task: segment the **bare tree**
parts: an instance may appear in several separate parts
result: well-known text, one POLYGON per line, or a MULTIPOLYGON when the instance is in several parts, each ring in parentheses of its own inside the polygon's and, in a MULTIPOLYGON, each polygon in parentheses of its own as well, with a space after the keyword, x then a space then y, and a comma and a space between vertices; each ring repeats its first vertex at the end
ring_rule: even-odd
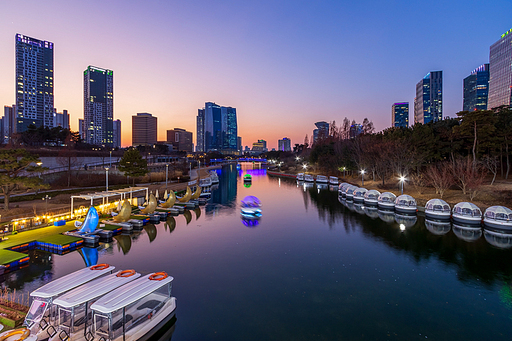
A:
POLYGON ((79 165, 80 167, 80 162, 76 156, 76 154, 73 149, 67 148, 63 148, 59 153, 57 159, 57 163, 63 167, 64 167, 67 173, 67 186, 69 187, 71 182, 71 178, 73 169, 78 167, 79 165))
POLYGON ((499 161, 497 157, 493 156, 486 155, 483 159, 484 164, 487 169, 493 174, 493 177, 490 185, 492 186, 496 178, 500 161, 499 161))
POLYGON ((470 169, 470 174, 467 178, 467 187, 470 198, 471 202, 475 197, 483 184, 487 171, 485 167, 478 163, 470 169))
POLYGON ((468 158, 464 159, 458 159, 454 160, 452 168, 452 173, 454 177, 456 185, 463 191, 463 194, 468 194, 469 190, 470 198, 474 198, 476 192, 480 187, 486 174, 484 167, 479 163, 475 164, 468 158))
POLYGON ((448 162, 444 162, 436 165, 432 165, 428 167, 425 173, 425 177, 428 184, 432 185, 436 189, 436 193, 442 198, 446 190, 454 184, 454 179, 451 171, 452 167, 448 162))

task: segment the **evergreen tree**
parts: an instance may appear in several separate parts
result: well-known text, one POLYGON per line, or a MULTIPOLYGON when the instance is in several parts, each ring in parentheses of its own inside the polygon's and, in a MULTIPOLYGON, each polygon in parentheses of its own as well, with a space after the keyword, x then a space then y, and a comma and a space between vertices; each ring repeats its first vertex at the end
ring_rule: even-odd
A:
POLYGON ((20 187, 29 188, 37 188, 44 187, 41 182, 40 178, 36 176, 29 176, 31 173, 40 172, 45 169, 36 164, 41 160, 24 149, 5 149, 0 151, 0 187, 1 191, 4 195, 4 209, 9 210, 9 202, 10 196, 13 190, 20 187))
POLYGON ((119 170, 124 173, 125 176, 133 178, 133 185, 135 181, 135 177, 143 176, 149 173, 147 165, 147 160, 143 159, 139 151, 135 148, 129 148, 123 155, 123 156, 119 162, 119 170))

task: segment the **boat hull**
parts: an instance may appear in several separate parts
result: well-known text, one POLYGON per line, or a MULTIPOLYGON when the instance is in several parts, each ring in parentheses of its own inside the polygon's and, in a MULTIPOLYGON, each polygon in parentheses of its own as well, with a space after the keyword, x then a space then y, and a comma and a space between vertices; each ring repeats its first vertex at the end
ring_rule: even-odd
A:
POLYGON ((430 219, 443 220, 445 221, 450 220, 451 213, 447 213, 435 212, 425 211, 425 216, 430 219))
POLYGON ((395 210, 395 206, 394 203, 384 203, 378 202, 378 208, 382 210, 390 211, 394 211, 395 210))
POLYGON ((356 203, 364 203, 364 198, 362 197, 353 197, 353 201, 356 203))
POLYGON ((455 212, 452 216, 453 221, 458 223, 472 225, 476 226, 480 226, 482 221, 482 218, 480 217, 470 217, 457 215, 455 212))
POLYGON ((485 226, 488 227, 495 229, 501 230, 512 231, 512 222, 506 221, 508 222, 503 222, 487 219, 489 218, 484 218, 484 220, 483 221, 485 226))
POLYGON ((395 205, 395 211, 399 213, 412 214, 416 214, 417 210, 417 208, 416 207, 412 207, 408 206, 407 207, 403 206, 399 206, 395 205))
POLYGON ((364 199, 364 204, 370 206, 378 206, 378 200, 372 199, 364 199))

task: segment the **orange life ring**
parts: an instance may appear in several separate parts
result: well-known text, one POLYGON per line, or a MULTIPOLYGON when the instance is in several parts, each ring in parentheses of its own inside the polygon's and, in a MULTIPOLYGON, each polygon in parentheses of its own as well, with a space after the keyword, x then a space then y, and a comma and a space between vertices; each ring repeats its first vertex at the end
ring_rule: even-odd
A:
POLYGON ((159 281, 164 279, 168 277, 167 273, 165 272, 157 272, 149 276, 149 280, 154 280, 159 281))
POLYGON ((30 334, 30 330, 27 328, 21 328, 19 329, 18 329, 7 331, 1 334, 0 335, 0 341, 3 341, 11 337, 12 336, 19 334, 21 334, 19 338, 14 341, 21 341, 27 338, 30 334))
POLYGON ((103 270, 108 268, 109 266, 109 264, 103 263, 101 264, 95 265, 90 268, 92 270, 103 270))
POLYGON ((119 272, 116 276, 119 277, 129 277, 135 275, 135 270, 131 269, 129 270, 124 270, 119 272))

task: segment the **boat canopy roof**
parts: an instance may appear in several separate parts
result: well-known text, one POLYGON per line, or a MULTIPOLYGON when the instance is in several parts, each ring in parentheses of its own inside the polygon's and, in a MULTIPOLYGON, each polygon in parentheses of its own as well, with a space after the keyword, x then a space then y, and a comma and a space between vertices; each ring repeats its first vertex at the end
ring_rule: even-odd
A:
POLYGON ((334 176, 329 176, 329 179, 336 180, 338 180, 338 178, 334 176))
POLYGON ((441 199, 431 199, 426 203, 425 207, 426 211, 445 211, 450 212, 450 207, 448 203, 441 199))
POLYGON ((383 193, 379 195, 378 200, 381 201, 392 201, 394 202, 396 198, 396 195, 390 192, 383 192, 383 193))
POLYGON ((127 306, 137 301, 160 288, 165 285, 170 284, 173 280, 173 276, 168 276, 159 280, 153 280, 149 278, 158 274, 159 273, 153 273, 139 278, 123 286, 116 289, 97 300, 91 307, 92 310, 103 313, 110 313, 127 306))
POLYGON ((455 213, 462 215, 469 215, 479 217, 483 216, 482 215, 482 213, 479 207, 472 203, 468 202, 461 202, 456 204, 453 208, 452 212, 455 213))
POLYGON ((97 265, 95 266, 87 267, 57 279, 39 288, 31 293, 30 295, 34 297, 48 298, 56 296, 61 294, 96 278, 113 271, 116 267, 108 265, 103 267, 97 265))
POLYGON ((395 205, 406 205, 411 206, 416 205, 416 202, 414 198, 413 197, 409 195, 404 194, 399 196, 395 199, 395 205))
POLYGON ((365 188, 364 188, 360 187, 362 188, 357 188, 354 192, 354 194, 355 196, 364 197, 365 194, 368 190, 365 188))
POLYGON ((506 207, 502 206, 492 206, 488 208, 487 208, 484 214, 486 218, 494 218, 502 220, 504 219, 508 219, 508 220, 512 219, 512 210, 506 207))
POLYGON ((359 188, 356 186, 350 185, 346 187, 345 192, 346 193, 351 194, 356 190, 359 188))
POLYGON ((365 198, 368 199, 376 199, 382 194, 377 190, 368 190, 364 195, 365 198))
POLYGON ((122 271, 118 271, 118 272, 93 280, 74 289, 57 298, 53 304, 68 308, 79 305, 102 296, 123 285, 140 277, 140 273, 134 271, 128 276, 123 276, 122 271))
POLYGON ((317 175, 317 180, 318 178, 323 179, 327 179, 327 177, 323 175, 317 175))
POLYGON ((344 191, 346 190, 347 186, 349 186, 351 185, 347 183, 343 183, 339 185, 339 191, 345 192, 344 191))

